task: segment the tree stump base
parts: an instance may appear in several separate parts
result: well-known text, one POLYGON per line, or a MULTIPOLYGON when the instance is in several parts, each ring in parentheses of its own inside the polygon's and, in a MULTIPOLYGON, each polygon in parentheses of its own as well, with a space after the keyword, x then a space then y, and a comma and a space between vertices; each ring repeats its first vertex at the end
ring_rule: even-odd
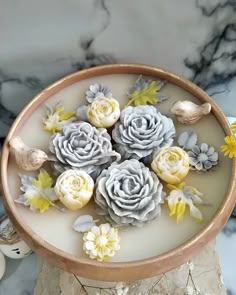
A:
POLYGON ((149 279, 127 282, 110 282, 96 281, 79 277, 53 266, 41 258, 39 258, 39 272, 36 286, 34 291, 34 295, 120 295, 150 295, 154 294, 167 295, 226 295, 226 291, 224 287, 218 256, 215 250, 215 242, 211 242, 187 263, 173 270, 149 279))

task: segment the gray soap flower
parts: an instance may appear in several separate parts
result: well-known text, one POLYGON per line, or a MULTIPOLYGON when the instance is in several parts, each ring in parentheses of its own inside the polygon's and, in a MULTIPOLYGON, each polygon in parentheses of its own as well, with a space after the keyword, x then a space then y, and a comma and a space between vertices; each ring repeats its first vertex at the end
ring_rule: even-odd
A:
POLYGON ((134 107, 130 106, 126 108, 122 111, 120 116, 120 120, 115 126, 112 132, 112 136, 115 142, 116 142, 115 149, 121 154, 124 159, 131 159, 129 158, 141 159, 150 156, 154 152, 160 148, 164 146, 169 146, 172 144, 176 131, 172 119, 168 118, 157 111, 155 107, 148 105, 143 105, 134 107))
POLYGON ((92 103, 96 97, 100 96, 111 97, 112 97, 111 89, 101 84, 95 83, 97 84, 90 85, 89 89, 90 90, 86 91, 86 98, 89 103, 92 103))
POLYGON ((160 205, 164 196, 163 187, 155 173, 151 172, 144 164, 135 159, 131 159, 120 163, 121 164, 113 163, 107 170, 103 170, 98 179, 97 177, 95 202, 97 206, 97 214, 105 216, 106 220, 110 222, 114 226, 127 226, 129 225, 140 226, 144 223, 156 218, 161 213, 161 209, 160 205))
POLYGON ((214 147, 210 147, 207 143, 203 143, 202 144, 194 146, 191 151, 188 152, 189 157, 190 161, 190 166, 192 170, 204 171, 208 171, 209 170, 214 166, 218 164, 218 152, 215 151, 214 147))
POLYGON ((89 123, 80 121, 82 122, 75 122, 65 125, 61 131, 52 136, 49 148, 51 152, 55 157, 54 167, 60 173, 68 169, 82 169, 93 177, 97 177, 103 169, 107 168, 113 161, 120 160, 120 155, 116 152, 112 150, 111 139, 105 128, 96 128, 90 125, 89 123))

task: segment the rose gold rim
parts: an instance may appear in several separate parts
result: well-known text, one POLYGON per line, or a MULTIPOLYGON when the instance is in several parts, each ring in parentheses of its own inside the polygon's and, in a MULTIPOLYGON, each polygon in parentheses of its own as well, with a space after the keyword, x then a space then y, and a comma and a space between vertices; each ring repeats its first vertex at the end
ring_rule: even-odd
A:
POLYGON ((59 80, 48 87, 36 96, 20 113, 13 124, 6 138, 2 151, 1 174, 4 197, 3 199, 6 210, 10 218, 21 237, 28 243, 30 247, 47 260, 60 268, 78 275, 92 279, 111 281, 136 280, 153 276, 165 272, 178 266, 185 262, 217 234, 223 226, 229 217, 235 203, 236 189, 236 159, 232 159, 232 168, 230 181, 228 189, 224 199, 221 205, 210 222, 193 238, 176 248, 161 255, 142 260, 131 262, 113 263, 109 262, 105 263, 101 263, 91 260, 77 257, 69 254, 49 244, 32 231, 30 227, 23 221, 18 212, 8 187, 7 170, 9 154, 9 140, 17 131, 30 114, 51 95, 68 86, 78 81, 97 76, 112 74, 142 74, 165 79, 191 93, 200 100, 206 102, 210 102, 212 106, 212 112, 219 122, 227 135, 230 131, 229 125, 223 113, 204 91, 189 81, 177 75, 161 69, 139 64, 117 64, 112 65, 101 66, 77 72, 59 80))

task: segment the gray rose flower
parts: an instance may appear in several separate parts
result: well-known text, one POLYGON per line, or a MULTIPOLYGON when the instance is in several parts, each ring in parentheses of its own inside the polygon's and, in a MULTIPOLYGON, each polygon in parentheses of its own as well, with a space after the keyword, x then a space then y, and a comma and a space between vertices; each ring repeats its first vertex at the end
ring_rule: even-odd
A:
POLYGON ((106 220, 110 222, 114 226, 127 226, 129 225, 140 226, 144 223, 150 221, 160 215, 161 211, 160 205, 164 196, 163 187, 157 176, 146 167, 142 163, 135 159, 131 159, 120 163, 121 164, 113 163, 107 170, 103 170, 98 179, 97 177, 95 202, 97 206, 97 213, 105 216, 106 220))
POLYGON ((86 98, 89 103, 92 103, 95 99, 95 98, 99 96, 112 97, 112 95, 111 90, 107 87, 101 84, 95 83, 97 84, 90 85, 89 89, 90 90, 86 91, 86 98))
POLYGON ((98 176, 102 170, 109 166, 113 161, 120 160, 120 155, 116 152, 112 150, 111 139, 105 128, 96 128, 90 125, 89 123, 80 121, 82 122, 75 122, 65 125, 61 131, 52 136, 49 148, 51 152, 55 157, 54 168, 61 173, 68 169, 82 169, 94 178, 98 176))
POLYGON ((188 152, 189 157, 190 161, 190 168, 193 170, 203 171, 207 171, 211 169, 214 166, 218 164, 218 154, 213 147, 208 146, 208 144, 204 143, 202 143, 202 144, 194 146, 191 151, 188 152))
POLYGON ((124 109, 121 113, 120 120, 115 126, 112 132, 112 136, 115 142, 116 142, 115 149, 121 154, 124 159, 131 159, 129 158, 141 159, 150 156, 153 152, 164 146, 169 146, 172 144, 176 131, 172 119, 168 118, 157 111, 155 107, 146 105, 134 107, 130 106, 124 109))

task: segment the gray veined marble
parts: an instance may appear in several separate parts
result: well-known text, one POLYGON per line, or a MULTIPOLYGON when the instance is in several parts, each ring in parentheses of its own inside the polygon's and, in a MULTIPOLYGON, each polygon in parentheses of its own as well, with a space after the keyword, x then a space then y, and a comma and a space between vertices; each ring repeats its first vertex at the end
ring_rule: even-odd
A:
MULTIPOLYGON (((129 0, 112 1, 104 0, 60 0, 40 1, 20 0, 5 1, 0 0, 0 135, 0 142, 2 143, 9 127, 20 110, 33 96, 50 83, 63 76, 75 71, 92 66, 117 62, 137 62, 162 67, 175 72, 188 78, 207 91, 218 104, 227 116, 236 117, 235 97, 236 91, 236 0, 182 0, 178 1, 166 0, 155 1, 129 0)), ((235 219, 230 219, 230 229, 226 226, 219 236, 217 245, 219 254, 222 259, 222 266, 226 284, 229 288, 229 294, 236 294, 235 273, 233 268, 236 263, 233 260, 235 256, 236 235, 234 231, 235 219)), ((32 294, 33 271, 35 264, 31 255, 28 260, 31 267, 22 267, 29 263, 25 260, 18 264, 13 262, 15 271, 10 270, 11 275, 7 276, 0 284, 0 295, 11 294, 32 294), (16 277, 22 278, 21 282, 13 292, 16 277), (27 276, 27 270, 29 277, 23 281, 23 275, 27 276)))

